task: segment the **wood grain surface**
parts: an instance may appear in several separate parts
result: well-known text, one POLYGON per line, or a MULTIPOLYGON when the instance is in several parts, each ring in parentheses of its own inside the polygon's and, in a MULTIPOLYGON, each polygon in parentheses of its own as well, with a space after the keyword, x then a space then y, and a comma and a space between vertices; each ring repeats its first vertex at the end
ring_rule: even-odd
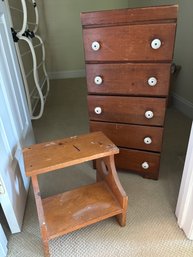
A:
POLYGON ((88 107, 90 120, 106 121, 120 123, 138 124, 149 125, 153 125, 162 126, 164 123, 166 103, 166 99, 162 98, 135 97, 130 97, 108 96, 90 95, 87 97, 88 101, 88 107), (154 117, 150 119, 145 118, 145 112, 150 110, 154 113, 154 117), (101 114, 95 114, 95 108, 99 106, 102 110, 101 114))
POLYGON ((88 92, 89 94, 120 95, 148 96, 167 96, 169 88, 170 82, 170 70, 171 64, 165 63, 161 64, 127 63, 107 63, 105 64, 86 64, 86 75, 88 92), (148 84, 148 79, 154 76, 157 80, 157 84, 153 87, 148 84), (102 79, 102 84, 100 85, 95 84, 94 80, 96 76, 100 76, 102 79))
POLYGON ((85 54, 85 58, 86 62, 115 62, 119 61, 124 62, 151 62, 166 61, 168 62, 172 60, 173 56, 174 43, 176 27, 176 23, 168 23, 164 24, 157 24, 135 25, 129 25, 117 27, 104 27, 88 29, 83 30, 83 35, 85 54), (155 39, 160 39, 162 43, 161 47, 155 50, 151 46, 151 42, 155 39), (94 51, 91 46, 94 41, 100 42, 100 48, 98 51, 94 51))
POLYGON ((178 5, 161 5, 163 6, 151 7, 129 8, 112 10, 108 10, 91 12, 82 12, 80 16, 81 18, 81 22, 84 27, 100 26, 104 25, 108 26, 116 24, 121 25, 131 23, 153 22, 158 21, 156 22, 169 21, 176 21, 178 12, 178 5))
POLYGON ((136 125, 122 124, 104 122, 100 122, 90 121, 90 129, 92 132, 97 131, 101 131, 109 137, 117 146, 135 149, 140 149, 149 151, 153 151, 157 152, 161 151, 162 141, 163 132, 163 128, 161 127, 140 126, 136 125), (144 140, 146 137, 150 137, 153 143, 149 144, 145 144, 144 140))
POLYGON ((111 140, 106 137, 103 133, 98 132, 86 135, 74 136, 70 138, 66 138, 59 140, 55 140, 39 144, 36 144, 24 149, 23 152, 25 164, 26 174, 28 176, 32 176, 36 174, 39 174, 70 166, 73 165, 98 158, 115 154, 119 152, 118 148, 113 144, 111 140))

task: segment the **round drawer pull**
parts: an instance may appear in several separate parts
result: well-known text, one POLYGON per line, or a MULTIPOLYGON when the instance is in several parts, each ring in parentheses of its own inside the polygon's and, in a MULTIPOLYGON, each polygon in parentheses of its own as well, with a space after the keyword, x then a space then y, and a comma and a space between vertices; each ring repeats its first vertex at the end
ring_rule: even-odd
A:
POLYGON ((98 115, 102 113, 102 111, 101 107, 96 107, 94 110, 97 115, 98 113, 98 115))
POLYGON ((152 87, 156 85, 157 83, 157 79, 154 77, 150 77, 148 80, 148 85, 152 87))
POLYGON ((103 77, 98 76, 97 75, 94 79, 95 84, 97 85, 101 85, 103 81, 102 78, 103 77))
POLYGON ((142 165, 141 165, 143 169, 148 169, 149 167, 149 166, 148 162, 143 162, 142 165))
POLYGON ((100 49, 100 45, 99 42, 95 41, 92 43, 92 48, 94 51, 98 51, 100 49))
POLYGON ((149 119, 153 118, 154 114, 153 112, 149 110, 150 111, 146 111, 145 113, 145 117, 148 119, 149 119))
POLYGON ((159 49, 161 47, 161 43, 162 44, 160 39, 154 39, 151 43, 151 47, 154 49, 159 49))
POLYGON ((145 137, 144 139, 144 143, 148 145, 152 143, 152 139, 149 137, 145 137))

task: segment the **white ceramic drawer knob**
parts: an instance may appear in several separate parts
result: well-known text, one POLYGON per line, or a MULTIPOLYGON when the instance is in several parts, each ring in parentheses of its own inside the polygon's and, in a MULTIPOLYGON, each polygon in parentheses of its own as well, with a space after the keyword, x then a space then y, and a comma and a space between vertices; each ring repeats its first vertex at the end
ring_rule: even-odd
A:
POLYGON ((143 162, 142 165, 143 170, 144 169, 148 169, 149 167, 149 166, 148 162, 143 162))
POLYGON ((98 76, 97 75, 94 79, 95 84, 97 85, 101 85, 103 81, 102 78, 103 77, 98 76))
POLYGON ((154 114, 153 112, 149 110, 150 111, 146 111, 145 113, 145 117, 148 119, 149 119, 153 118, 154 114))
POLYGON ((152 139, 149 137, 145 137, 144 139, 144 143, 149 145, 150 144, 152 143, 152 139))
POLYGON ((98 51, 100 49, 100 45, 99 42, 95 41, 92 43, 92 48, 94 51, 98 51))
POLYGON ((102 112, 102 111, 101 107, 96 107, 94 110, 96 114, 101 114, 102 112))
POLYGON ((160 39, 154 39, 151 43, 151 47, 154 49, 159 49, 161 47, 161 43, 162 44, 160 39))
POLYGON ((155 86, 156 86, 157 82, 157 79, 154 77, 150 77, 148 80, 148 85, 152 87, 155 86))

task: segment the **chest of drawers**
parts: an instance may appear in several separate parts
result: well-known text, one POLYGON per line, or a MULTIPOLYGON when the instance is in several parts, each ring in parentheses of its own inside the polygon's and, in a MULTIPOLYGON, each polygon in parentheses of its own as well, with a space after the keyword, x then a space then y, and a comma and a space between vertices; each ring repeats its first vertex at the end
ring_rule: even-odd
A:
POLYGON ((83 30, 83 39, 85 55, 86 74, 88 94, 88 108, 91 131, 103 131, 120 149, 120 154, 116 156, 115 162, 118 169, 131 171, 142 175, 147 178, 158 179, 159 173, 160 158, 164 128, 164 124, 165 114, 170 82, 170 70, 173 56, 176 28, 178 5, 172 5, 170 6, 164 6, 104 11, 81 13, 81 19, 83 30))

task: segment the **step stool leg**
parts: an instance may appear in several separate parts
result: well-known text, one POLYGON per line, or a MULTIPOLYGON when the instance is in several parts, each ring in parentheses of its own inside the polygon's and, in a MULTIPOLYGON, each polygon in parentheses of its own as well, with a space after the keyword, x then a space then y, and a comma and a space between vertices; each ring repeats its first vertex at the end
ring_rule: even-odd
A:
POLYGON ((116 216, 117 220, 120 225, 121 227, 122 225, 122 227, 126 225, 126 211, 123 211, 123 213, 116 216))
POLYGON ((37 176, 32 176, 32 183, 35 199, 37 210, 39 222, 41 233, 41 237, 43 242, 44 256, 46 257, 50 257, 49 248, 48 239, 47 230, 44 213, 41 196, 38 181, 37 176))
POLYGON ((43 241, 44 257, 45 256, 46 257, 50 257, 49 247, 48 240, 45 241, 43 241))
POLYGON ((114 159, 114 155, 109 156, 105 157, 96 160, 97 180, 105 180, 112 192, 120 204, 120 205, 122 208, 122 213, 116 216, 118 221, 121 226, 125 226, 126 224, 126 215, 128 203, 128 198, 119 180, 115 166, 114 159))

